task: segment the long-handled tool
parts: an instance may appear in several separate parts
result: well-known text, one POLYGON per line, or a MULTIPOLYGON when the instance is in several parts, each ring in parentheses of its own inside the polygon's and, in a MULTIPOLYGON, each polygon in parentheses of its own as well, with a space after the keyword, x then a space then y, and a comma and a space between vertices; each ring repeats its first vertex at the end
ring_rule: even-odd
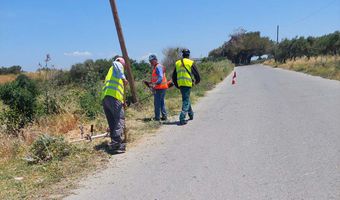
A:
MULTIPOLYGON (((144 85, 148 88, 151 93, 151 94, 147 96, 142 99, 140 99, 137 103, 133 104, 132 105, 130 101, 126 102, 127 103, 127 107, 126 109, 131 107, 137 105, 153 96, 154 96, 155 91, 156 90, 152 87, 151 82, 145 81, 143 81, 144 85)), ((174 85, 174 84, 171 80, 167 82, 168 86, 168 88, 172 88, 174 85)))
POLYGON ((94 127, 92 124, 91 127, 90 133, 84 133, 84 129, 83 125, 81 125, 79 126, 80 132, 80 139, 71 141, 71 143, 85 141, 90 141, 90 142, 94 139, 100 138, 109 137, 109 132, 99 134, 95 135, 94 134, 94 127))
MULTIPOLYGON (((123 122, 124 120, 123 129, 123 134, 124 136, 123 143, 126 143, 127 141, 127 136, 126 123, 125 116, 125 112, 127 108, 126 101, 126 91, 125 91, 124 92, 123 100, 124 102, 123 108, 124 110, 124 118, 123 122)), ((124 91, 125 89, 125 88, 124 86, 124 91)))

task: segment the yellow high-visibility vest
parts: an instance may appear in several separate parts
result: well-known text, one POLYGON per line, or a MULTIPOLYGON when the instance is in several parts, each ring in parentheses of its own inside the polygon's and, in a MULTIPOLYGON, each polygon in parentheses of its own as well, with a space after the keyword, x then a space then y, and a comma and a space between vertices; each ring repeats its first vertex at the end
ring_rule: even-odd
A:
POLYGON ((192 85, 193 85, 191 76, 192 66, 194 62, 195 61, 189 60, 191 59, 184 58, 183 61, 185 68, 184 67, 181 60, 176 61, 176 67, 177 79, 177 83, 179 87, 184 86, 188 87, 192 87, 192 85), (188 72, 189 70, 189 74, 188 72))
POLYGON ((124 103, 124 84, 122 79, 118 78, 119 73, 118 70, 111 66, 107 75, 106 76, 104 85, 102 89, 102 93, 101 97, 103 100, 105 96, 111 96, 120 101, 123 103, 124 103))

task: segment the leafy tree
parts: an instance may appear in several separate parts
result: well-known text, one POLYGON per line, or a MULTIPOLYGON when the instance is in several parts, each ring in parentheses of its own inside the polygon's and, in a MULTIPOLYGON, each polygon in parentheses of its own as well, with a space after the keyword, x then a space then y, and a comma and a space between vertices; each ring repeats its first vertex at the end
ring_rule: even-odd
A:
POLYGON ((106 75, 109 70, 109 69, 112 65, 113 59, 99 59, 94 62, 94 70, 98 72, 99 76, 99 78, 100 80, 104 80, 106 75))
POLYGON ((170 68, 173 69, 177 60, 181 58, 181 50, 185 48, 182 47, 170 47, 163 49, 162 54, 163 52, 164 57, 162 61, 162 62, 166 67, 170 69, 170 68))
POLYGON ((226 57, 236 64, 249 64, 253 56, 257 56, 261 57, 262 55, 270 53, 272 50, 273 42, 267 37, 261 37, 259 32, 246 32, 243 28, 230 35, 229 41, 224 43, 221 47, 213 50, 209 53, 209 57, 216 59, 222 57, 226 57))
POLYGON ((0 70, 0 75, 11 74, 18 74, 22 72, 22 70, 21 66, 17 65, 13 65, 15 66, 7 67, 1 67, 0 70))
POLYGON ((336 32, 318 37, 312 37, 310 36, 306 38, 302 37, 296 37, 290 40, 289 39, 285 39, 281 41, 276 50, 277 51, 275 59, 280 62, 286 62, 287 59, 295 60, 298 57, 302 57, 306 56, 308 59, 313 56, 324 55, 338 55, 340 51, 340 32, 336 30, 336 32))
POLYGON ((137 81, 141 80, 145 80, 147 78, 145 77, 150 77, 151 75, 152 70, 150 64, 144 61, 138 62, 135 60, 131 60, 131 66, 133 75, 135 80, 137 81))
POLYGON ((277 45, 267 37, 261 37, 259 32, 246 32, 245 30, 241 29, 230 35, 230 39, 221 46, 213 50, 209 54, 209 58, 217 59, 222 57, 226 57, 236 64, 248 64, 252 56, 258 56, 260 57, 265 54, 272 54, 275 56, 275 60, 279 62, 286 62, 287 59, 294 60, 297 58, 306 56, 308 59, 313 56, 322 55, 338 55, 340 51, 340 32, 336 31, 333 33, 318 37, 314 37, 310 36, 306 38, 297 36, 291 39, 284 39, 277 45))

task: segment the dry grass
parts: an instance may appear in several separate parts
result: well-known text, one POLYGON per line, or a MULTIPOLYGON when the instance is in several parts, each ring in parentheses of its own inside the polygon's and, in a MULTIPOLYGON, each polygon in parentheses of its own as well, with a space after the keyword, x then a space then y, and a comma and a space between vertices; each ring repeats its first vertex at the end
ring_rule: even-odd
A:
POLYGON ((39 119, 36 124, 37 128, 40 128, 40 131, 47 133, 50 133, 54 135, 59 134, 63 135, 68 133, 68 132, 73 130, 77 128, 79 123, 78 122, 79 118, 75 115, 70 113, 63 113, 61 114, 55 115, 39 119))
POLYGON ((9 74, 7 75, 0 75, 0 84, 2 84, 13 81, 18 76, 13 74, 9 74))
MULTIPOLYGON (((33 79, 47 80, 52 76, 54 72, 51 72, 42 71, 38 72, 26 72, 22 73, 24 74, 30 78, 33 79)), ((5 75, 0 75, 0 84, 4 84, 15 80, 18 75, 16 74, 7 74, 5 75)))
POLYGON ((22 141, 19 140, 15 138, 11 138, 6 136, 1 136, 0 134, 0 147, 1 145, 0 154, 0 164, 3 163, 4 163, 16 157, 20 151, 20 147, 22 146, 22 141))
POLYGON ((24 72, 25 75, 32 79, 38 80, 37 79, 45 81, 46 80, 50 80, 51 78, 55 76, 56 72, 57 71, 52 70, 50 71, 45 71, 29 72, 24 72))
POLYGON ((305 58, 300 58, 295 61, 294 60, 288 61, 285 63, 275 63, 274 60, 270 60, 265 62, 264 64, 275 66, 286 69, 302 72, 313 75, 318 76, 325 78, 337 80, 340 80, 340 56, 317 56, 319 57, 314 57, 309 59, 305 58))
MULTIPOLYGON (((72 151, 72 154, 62 161, 53 161, 46 163, 35 165, 28 165, 25 161, 20 158, 24 156, 24 153, 20 153, 16 156, 0 163, 0 199, 61 199, 66 194, 64 190, 76 187, 73 183, 76 179, 89 173, 93 170, 103 167, 107 163, 109 156, 103 152, 94 150, 96 145, 100 145, 99 140, 90 144, 79 144, 76 149, 72 151)), ((21 145, 21 148, 25 147, 28 148, 28 146, 21 145)))

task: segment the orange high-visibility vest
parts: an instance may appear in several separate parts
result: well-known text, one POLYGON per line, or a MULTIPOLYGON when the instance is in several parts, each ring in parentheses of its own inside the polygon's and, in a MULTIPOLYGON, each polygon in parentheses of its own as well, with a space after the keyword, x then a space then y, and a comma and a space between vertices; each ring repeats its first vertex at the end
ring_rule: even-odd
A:
MULTIPOLYGON (((157 85, 155 85, 154 89, 168 89, 167 79, 166 78, 165 74, 166 68, 163 66, 162 65, 163 71, 163 78, 161 83, 157 85)), ((152 77, 151 81, 152 83, 156 83, 158 79, 158 75, 156 73, 156 68, 157 66, 153 68, 152 77)))

